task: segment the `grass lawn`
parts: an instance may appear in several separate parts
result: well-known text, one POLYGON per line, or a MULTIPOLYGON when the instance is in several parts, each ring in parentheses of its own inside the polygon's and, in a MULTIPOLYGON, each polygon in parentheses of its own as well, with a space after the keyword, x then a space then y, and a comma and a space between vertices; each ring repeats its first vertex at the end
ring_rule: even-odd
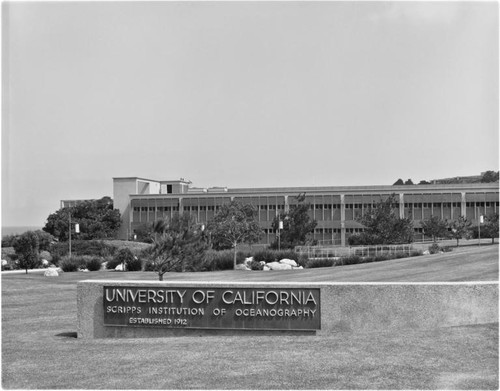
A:
MULTIPOLYGON (((65 273, 56 278, 48 278, 40 274, 2 274, 2 387, 9 389, 281 389, 498 389, 498 323, 395 333, 338 333, 327 337, 305 336, 234 336, 176 337, 160 339, 112 339, 82 340, 76 338, 76 282, 85 279, 157 279, 154 273, 91 272, 87 273, 65 273)), ((459 252, 446 254, 390 261, 373 264, 282 272, 234 272, 167 274, 166 279, 185 280, 192 279, 239 281, 301 281, 338 281, 334 277, 355 281, 381 281, 385 272, 387 281, 395 281, 409 273, 413 281, 434 281, 435 273, 446 281, 469 281, 480 275, 484 281, 498 280, 498 245, 459 252), (405 266, 406 274, 397 270, 405 266), (426 272, 430 267, 433 273, 426 272)))

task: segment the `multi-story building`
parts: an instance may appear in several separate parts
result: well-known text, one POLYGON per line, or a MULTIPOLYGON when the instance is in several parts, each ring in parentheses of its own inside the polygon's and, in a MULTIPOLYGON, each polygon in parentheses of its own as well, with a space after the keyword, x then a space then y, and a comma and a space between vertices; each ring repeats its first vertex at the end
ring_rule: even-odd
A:
POLYGON ((451 220, 464 216, 476 225, 480 215, 488 216, 499 211, 499 183, 443 184, 386 186, 318 187, 246 188, 195 188, 185 179, 161 181, 132 177, 113 178, 113 189, 114 207, 120 210, 122 222, 118 238, 127 239, 133 237, 135 229, 140 225, 169 217, 178 212, 189 212, 201 223, 210 221, 221 206, 233 200, 253 205, 257 211, 257 218, 265 233, 261 242, 271 244, 277 237, 271 226, 273 220, 278 213, 285 211, 296 202, 296 196, 305 193, 306 200, 310 205, 309 216, 318 222, 313 237, 321 243, 331 243, 345 245, 349 236, 354 233, 362 231, 363 227, 357 220, 373 205, 395 193, 398 204, 400 217, 411 217, 414 222, 415 236, 417 240, 423 237, 420 222, 433 216, 451 220))

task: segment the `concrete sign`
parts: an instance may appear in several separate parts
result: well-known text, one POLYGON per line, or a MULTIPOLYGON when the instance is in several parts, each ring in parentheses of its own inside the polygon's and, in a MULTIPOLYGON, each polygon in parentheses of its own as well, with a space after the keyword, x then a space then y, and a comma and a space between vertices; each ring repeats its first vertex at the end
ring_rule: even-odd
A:
POLYGON ((320 288, 249 288, 237 287, 221 288, 217 287, 205 288, 155 286, 113 286, 103 285, 104 326, 143 327, 181 328, 192 329, 241 329, 264 330, 319 330, 321 325, 320 316, 320 288))

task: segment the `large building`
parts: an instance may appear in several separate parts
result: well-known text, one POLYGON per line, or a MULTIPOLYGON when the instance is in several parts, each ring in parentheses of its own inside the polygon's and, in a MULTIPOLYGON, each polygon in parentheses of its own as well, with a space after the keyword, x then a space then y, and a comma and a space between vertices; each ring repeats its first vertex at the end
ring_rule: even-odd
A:
POLYGON ((387 186, 260 188, 194 188, 189 181, 183 179, 162 181, 133 177, 113 178, 114 207, 120 210, 122 223, 119 233, 119 239, 131 239, 137 226, 171 217, 175 212, 188 212, 196 217, 199 222, 207 222, 213 218, 219 207, 233 200, 254 205, 258 213, 258 220, 265 233, 261 242, 269 244, 277 238, 271 227, 272 221, 279 212, 286 211, 296 200, 296 196, 306 193, 306 202, 310 203, 310 217, 318 221, 313 237, 320 243, 346 245, 348 237, 364 228, 357 220, 368 208, 395 193, 399 205, 399 213, 401 217, 411 217, 414 222, 415 236, 417 240, 423 238, 420 222, 433 216, 451 220, 464 216, 476 225, 480 215, 487 216, 499 211, 499 183, 443 184, 387 186))

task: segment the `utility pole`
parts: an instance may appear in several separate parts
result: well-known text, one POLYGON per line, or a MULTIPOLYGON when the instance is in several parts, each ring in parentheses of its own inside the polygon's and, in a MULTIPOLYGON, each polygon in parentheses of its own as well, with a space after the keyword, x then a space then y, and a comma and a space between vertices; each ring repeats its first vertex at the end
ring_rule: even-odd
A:
POLYGON ((69 258, 71 258, 72 249, 71 248, 71 213, 70 208, 68 212, 69 214, 69 258))

